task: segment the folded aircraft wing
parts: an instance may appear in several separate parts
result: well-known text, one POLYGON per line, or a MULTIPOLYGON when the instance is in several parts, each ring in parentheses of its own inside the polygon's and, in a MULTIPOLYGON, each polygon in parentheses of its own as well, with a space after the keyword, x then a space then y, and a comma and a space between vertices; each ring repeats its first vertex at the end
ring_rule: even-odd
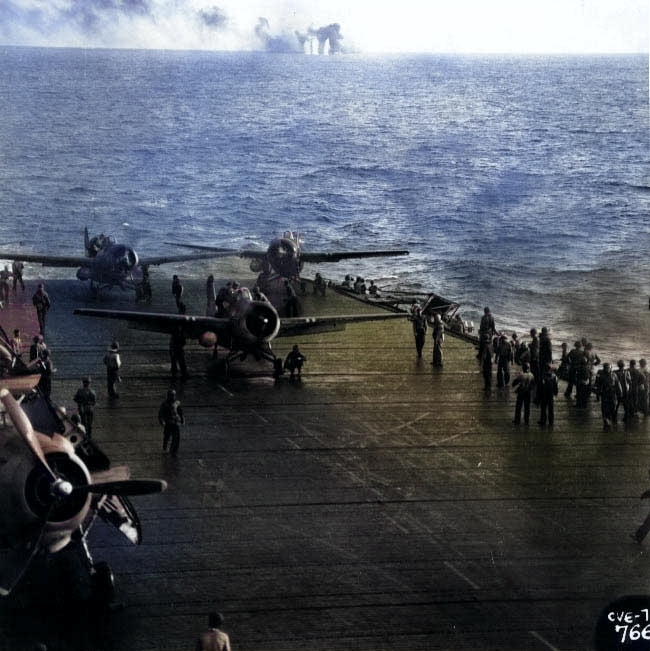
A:
POLYGON ((19 260, 23 262, 35 263, 39 263, 44 266, 57 267, 78 267, 87 266, 89 262, 89 258, 84 256, 60 256, 33 254, 25 254, 21 253, 15 254, 0 252, 0 258, 10 260, 19 260))
POLYGON ((127 321, 132 328, 144 330, 171 334, 180 327, 190 337, 197 337, 206 332, 222 332, 231 327, 231 319, 202 316, 129 311, 83 308, 76 308, 73 313, 77 315, 103 318, 127 321))
POLYGON ((282 318, 280 327, 277 337, 287 336, 305 335, 344 330, 346 324, 399 318, 404 319, 407 317, 407 313, 395 313, 387 312, 385 313, 359 315, 340 315, 316 317, 298 317, 282 318))
POLYGON ((347 259, 408 255, 409 250, 387 250, 367 251, 329 252, 331 253, 323 252, 319 253, 315 252, 305 252, 301 250, 300 257, 303 262, 310 263, 315 263, 336 262, 347 259))

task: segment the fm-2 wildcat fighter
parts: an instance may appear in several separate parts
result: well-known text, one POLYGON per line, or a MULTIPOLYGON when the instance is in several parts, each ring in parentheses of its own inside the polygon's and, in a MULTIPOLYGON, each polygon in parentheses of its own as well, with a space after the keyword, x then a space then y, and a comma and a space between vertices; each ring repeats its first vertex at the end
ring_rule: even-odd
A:
POLYGON ((141 542, 140 522, 127 496, 160 492, 166 488, 164 480, 130 480, 127 466, 108 467, 107 458, 93 445, 94 453, 89 453, 88 442, 72 428, 63 415, 37 390, 22 397, 19 403, 7 388, 0 391, 0 401, 13 426, 0 428, 0 595, 5 596, 11 592, 39 553, 57 554, 74 541, 81 541, 86 554, 88 571, 98 582, 97 588, 109 601, 112 596, 112 573, 105 563, 94 564, 85 541, 96 516, 115 526, 135 545, 141 542), (35 431, 33 421, 41 431, 35 431), (92 470, 93 466, 104 470, 92 470))
POLYGON ((273 363, 275 377, 282 373, 282 365, 271 349, 271 343, 276 337, 304 335, 343 330, 347 323, 400 318, 407 318, 403 313, 383 313, 311 317, 305 316, 282 318, 266 296, 256 291, 255 298, 248 288, 240 287, 233 290, 219 311, 220 316, 194 316, 190 315, 80 308, 74 310, 75 315, 124 320, 137 329, 181 335, 187 338, 196 338, 201 346, 213 349, 215 359, 218 346, 227 349, 228 353, 222 363, 227 374, 231 362, 237 358, 243 360, 250 354, 256 360, 265 360, 273 363))
POLYGON ((80 543, 85 554, 87 568, 98 594, 110 602, 113 591, 113 577, 107 563, 94 564, 86 543, 86 537, 97 516, 116 527, 133 545, 141 542, 141 525, 128 496, 161 492, 167 486, 163 480, 131 480, 126 466, 111 467, 108 459, 94 443, 59 409, 34 387, 38 379, 38 369, 27 366, 10 350, 4 331, 0 327, 0 409, 4 423, 0 430, 0 596, 9 596, 38 554, 57 554, 74 541, 80 543))
POLYGON ((109 236, 103 234, 90 238, 87 227, 84 232, 85 256, 71 256, 0 252, 0 257, 12 260, 37 263, 52 267, 78 267, 77 278, 82 281, 90 281, 91 291, 95 293, 117 286, 124 290, 129 289, 141 290, 143 282, 147 282, 148 266, 216 257, 215 253, 187 254, 151 257, 140 257, 132 247, 117 243, 109 236))
POLYGON ((0 428, 0 595, 6 596, 12 591, 37 554, 41 552, 54 554, 62 550, 73 540, 81 540, 87 555, 89 573, 101 575, 100 579, 109 584, 101 586, 103 594, 112 592, 112 575, 106 564, 95 566, 84 542, 96 515, 115 526, 134 544, 139 544, 141 537, 140 523, 127 496, 161 492, 167 486, 163 480, 130 480, 127 466, 109 467, 105 456, 93 445, 89 448, 87 440, 77 434, 56 408, 37 391, 26 394, 19 403, 7 389, 0 389, 0 401, 13 426, 0 428), (35 431, 33 423, 37 424, 40 431, 35 431))
MULTIPOLYGON (((317 263, 336 262, 349 259, 409 255, 408 250, 374 250, 327 252, 311 252, 302 250, 302 239, 299 233, 289 231, 285 231, 282 237, 273 239, 266 250, 247 249, 238 251, 233 250, 231 254, 236 254, 243 258, 251 259, 250 267, 253 272, 262 274, 258 283, 262 291, 270 292, 268 285, 273 275, 285 279, 298 280, 302 269, 305 263, 317 263)), ((185 247, 204 250, 211 250, 217 255, 225 255, 227 251, 215 247, 187 244, 179 244, 185 247)))

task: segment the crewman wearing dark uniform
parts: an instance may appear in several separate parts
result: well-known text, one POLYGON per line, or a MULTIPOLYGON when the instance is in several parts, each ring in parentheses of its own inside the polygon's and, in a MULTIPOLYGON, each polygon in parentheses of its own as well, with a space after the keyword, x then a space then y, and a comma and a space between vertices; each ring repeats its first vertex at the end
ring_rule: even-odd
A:
POLYGON ((432 326, 433 346, 433 350, 432 365, 435 367, 443 367, 443 353, 444 333, 445 329, 444 324, 441 319, 440 315, 437 312, 434 316, 434 322, 432 326))
POLYGON ((169 348, 171 364, 171 373, 172 377, 176 377, 180 369, 181 379, 187 379, 188 375, 185 358, 184 347, 186 344, 186 336, 182 327, 177 327, 171 335, 169 348))
POLYGON ((495 353, 497 360, 497 385, 500 389, 506 386, 510 383, 510 365, 513 360, 513 352, 512 347, 506 336, 507 335, 501 335, 498 341, 495 353))
POLYGON ((582 349, 582 341, 576 341, 572 350, 568 353, 569 373, 568 384, 564 394, 565 398, 570 398, 572 394, 573 388, 577 383, 578 370, 584 358, 584 352, 582 349))
POLYGON ((14 260, 12 264, 13 286, 13 293, 15 294, 17 290, 17 286, 19 283, 23 292, 25 290, 25 286, 23 278, 24 267, 24 263, 18 260, 14 260))
POLYGON ((52 376, 54 369, 52 361, 50 357, 49 350, 45 349, 42 354, 41 360, 42 368, 40 378, 37 386, 46 397, 50 399, 52 383, 52 376))
POLYGON ((409 318, 412 322, 416 350, 418 358, 422 358, 422 353, 426 338, 426 334, 428 326, 426 316, 424 315, 420 306, 416 304, 409 318))
POLYGON ((39 283, 37 290, 32 297, 32 302, 36 309, 40 332, 43 336, 45 333, 46 316, 51 306, 50 300, 48 294, 45 292, 43 283, 39 283))
POLYGON ((183 292, 183 286, 178 276, 179 275, 174 274, 172 280, 171 291, 176 303, 177 307, 179 306, 183 292))
POLYGON ((313 294, 315 295, 319 292, 322 296, 326 296, 326 283, 320 273, 316 273, 315 278, 313 284, 313 294))
POLYGON ((558 392, 558 381, 551 364, 547 364, 543 374, 540 379, 541 385, 538 392, 538 396, 541 410, 539 424, 543 426, 548 422, 548 426, 552 427, 554 423, 554 399, 558 392))
POLYGON ((537 330, 534 328, 530 330, 531 340, 528 345, 528 348, 530 356, 529 360, 530 370, 534 375, 538 389, 541 388, 541 379, 542 369, 540 369, 540 344, 537 330))
POLYGON ((627 421, 630 417, 631 408, 630 391, 630 386, 631 384, 629 371, 625 367, 625 362, 621 358, 617 363, 618 369, 614 372, 618 379, 620 386, 620 395, 618 398, 616 408, 616 413, 618 413, 619 406, 623 404, 624 414, 623 419, 627 421))
POLYGON ((489 307, 484 307, 484 314, 481 319, 479 329, 479 350, 477 356, 479 360, 483 360, 483 351, 489 344, 497 333, 494 318, 491 313, 489 307))
POLYGON ((290 370, 290 380, 294 380, 297 372, 297 379, 301 380, 301 370, 306 359, 301 353, 297 344, 294 345, 292 351, 287 356, 284 363, 284 368, 290 370))
POLYGON ((79 416, 89 438, 91 437, 94 417, 94 407, 96 403, 96 394, 90 387, 90 378, 86 377, 82 381, 82 386, 77 391, 74 397, 74 400, 77 406, 79 416))
POLYGON ((161 403, 158 414, 158 419, 163 428, 163 443, 162 445, 163 453, 167 452, 168 443, 170 446, 169 452, 172 457, 177 456, 180 440, 180 426, 185 423, 185 420, 181 403, 176 398, 176 390, 170 389, 167 393, 166 399, 161 403))
POLYGON ((615 424, 617 420, 616 407, 617 401, 621 393, 621 387, 617 375, 612 371, 610 363, 605 363, 602 370, 597 375, 595 381, 595 386, 596 394, 601 404, 601 413, 604 426, 608 428, 611 424, 615 424))
POLYGON ((552 343, 550 338, 550 334, 547 327, 542 327, 539 339, 539 360, 540 372, 542 372, 546 369, 548 365, 553 363, 552 343))
POLYGON ((285 279, 286 300, 285 305, 285 313, 287 317, 297 317, 299 314, 299 305, 296 293, 290 281, 285 279))

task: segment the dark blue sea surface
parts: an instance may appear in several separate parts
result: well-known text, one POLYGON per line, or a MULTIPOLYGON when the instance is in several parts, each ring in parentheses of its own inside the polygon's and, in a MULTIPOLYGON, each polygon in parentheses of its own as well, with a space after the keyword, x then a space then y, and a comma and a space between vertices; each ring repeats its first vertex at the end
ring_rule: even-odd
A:
MULTIPOLYGON (((650 356, 650 261, 650 149, 647 56, 569 57, 350 56, 330 57, 238 53, 2 48, 0 52, 0 171, 1 243, 13 249, 17 241, 33 252, 81 253, 83 226, 109 234, 150 255, 168 252, 170 240, 238 247, 263 246, 286 229, 301 231, 307 249, 409 248, 410 257, 331 264, 318 269, 327 277, 341 281, 346 273, 361 274, 387 289, 434 291, 462 303, 462 316, 477 321, 484 305, 490 305, 499 327, 523 333, 532 327, 550 326, 555 344, 587 335, 606 357, 650 356)), ((29 274, 74 275, 72 271, 29 268, 29 274)))

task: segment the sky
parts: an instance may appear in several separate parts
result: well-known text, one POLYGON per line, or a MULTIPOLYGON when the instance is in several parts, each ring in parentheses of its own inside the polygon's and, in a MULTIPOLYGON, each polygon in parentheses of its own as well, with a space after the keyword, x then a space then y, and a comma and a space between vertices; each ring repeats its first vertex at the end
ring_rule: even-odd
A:
POLYGON ((434 52, 455 53, 615 53, 648 52, 650 15, 648 0, 168 0, 167 0, 0 0, 0 45, 221 50, 317 51, 315 30, 335 23, 339 25, 341 52, 380 53, 434 52), (309 37, 302 45, 295 34, 296 30, 309 37))

